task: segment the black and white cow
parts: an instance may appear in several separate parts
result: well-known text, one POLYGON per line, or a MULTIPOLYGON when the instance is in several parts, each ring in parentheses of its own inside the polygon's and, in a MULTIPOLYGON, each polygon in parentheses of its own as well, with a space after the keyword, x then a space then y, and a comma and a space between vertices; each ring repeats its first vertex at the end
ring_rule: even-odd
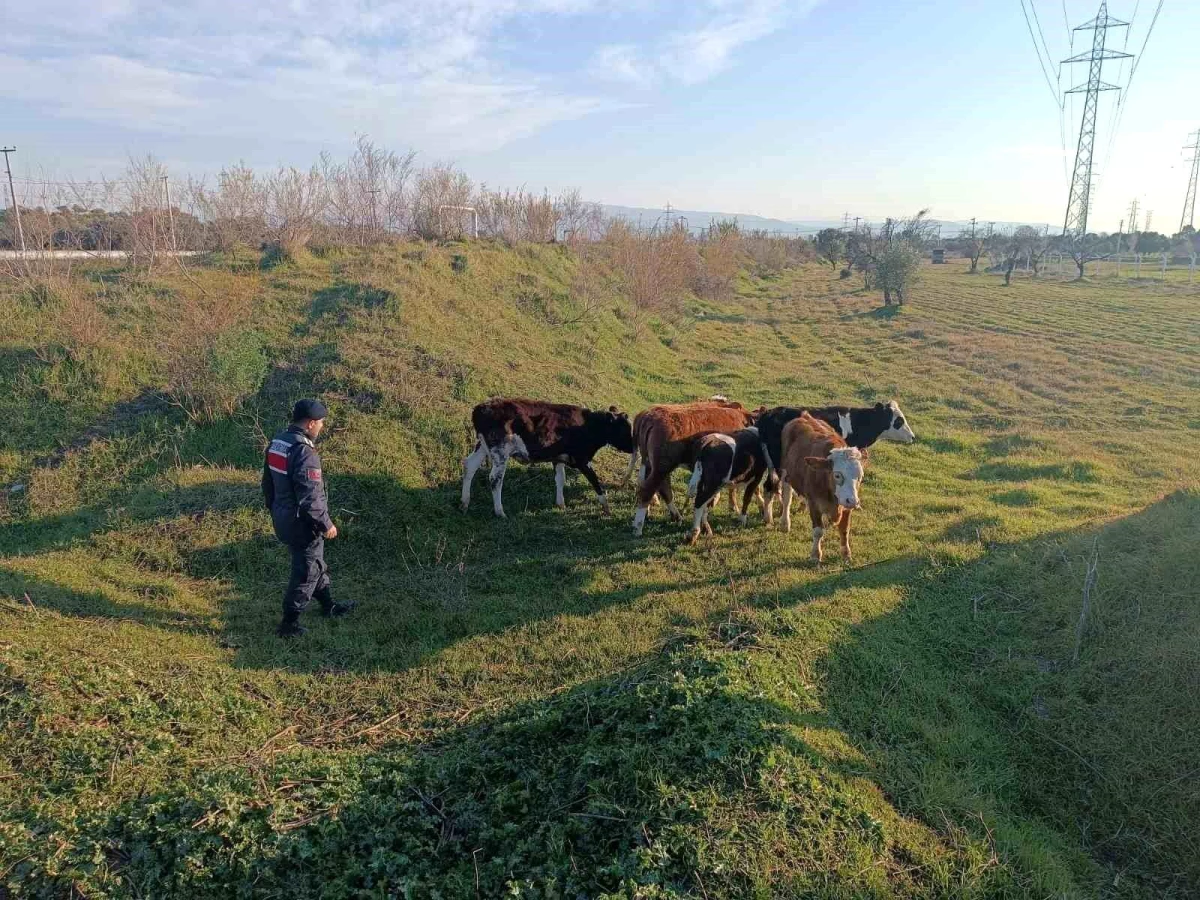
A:
POLYGON ((763 445, 767 468, 767 497, 763 507, 766 520, 771 522, 771 506, 774 499, 780 495, 782 485, 780 472, 782 432, 786 425, 806 412, 813 417, 826 423, 851 447, 865 450, 881 439, 907 444, 915 441, 915 432, 894 400, 887 403, 877 403, 871 407, 828 406, 824 407, 775 407, 761 413, 755 423, 759 430, 763 445))
POLYGON ((723 487, 729 486, 731 506, 736 514, 738 510, 734 495, 734 485, 746 484, 740 516, 742 524, 746 523, 748 508, 767 467, 759 433, 756 427, 748 427, 729 434, 719 433, 702 434, 693 439, 689 455, 694 461, 692 476, 688 483, 688 496, 694 499, 694 519, 687 543, 695 544, 702 528, 711 535, 712 529, 708 522, 708 516, 723 487))
POLYGON ((592 466, 592 459, 606 444, 626 454, 633 451, 632 427, 628 415, 613 407, 605 411, 595 411, 577 406, 514 398, 494 398, 475 406, 471 417, 477 439, 474 450, 464 461, 461 505, 464 512, 469 506, 472 479, 486 458, 491 462, 490 482, 495 515, 505 517, 502 502, 502 487, 508 459, 515 458, 526 463, 552 461, 555 465, 556 505, 564 507, 565 466, 581 471, 595 491, 606 514, 610 512, 607 495, 592 466))

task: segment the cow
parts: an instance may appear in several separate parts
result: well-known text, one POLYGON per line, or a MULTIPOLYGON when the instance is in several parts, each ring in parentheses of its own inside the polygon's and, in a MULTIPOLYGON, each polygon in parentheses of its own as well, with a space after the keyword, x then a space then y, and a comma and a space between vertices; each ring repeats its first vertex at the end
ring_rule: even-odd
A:
POLYGON ((764 517, 768 524, 772 521, 772 503, 780 496, 781 474, 782 433, 788 423, 806 413, 830 426, 850 446, 864 451, 880 439, 908 444, 915 440, 915 433, 896 402, 892 400, 887 403, 877 403, 872 407, 827 406, 823 407, 775 407, 765 411, 755 419, 763 441, 767 467, 766 499, 764 503, 764 517))
POLYGON ((730 434, 716 433, 703 434, 694 438, 688 455, 693 462, 693 472, 688 484, 688 496, 694 499, 693 526, 688 538, 689 545, 696 542, 702 528, 711 535, 712 529, 708 521, 708 515, 722 488, 729 485, 731 507, 737 512, 733 485, 746 484, 740 519, 742 524, 746 523, 750 500, 756 491, 766 468, 759 431, 754 427, 749 427, 730 434))
MULTIPOLYGON (((682 518, 674 504, 670 483, 670 473, 686 460, 691 448, 691 439, 702 432, 733 432, 752 424, 754 414, 740 404, 721 399, 687 404, 654 406, 638 414, 633 425, 635 448, 634 453, 642 456, 642 471, 637 490, 637 507, 633 523, 634 536, 641 536, 650 501, 657 493, 666 503, 672 520, 678 521, 682 518)), ((631 455, 630 471, 636 464, 637 455, 631 455)))
POLYGON ((556 506, 564 508, 565 467, 581 471, 594 490, 606 515, 611 513, 607 494, 592 466, 594 455, 607 444, 624 453, 632 453, 634 446, 632 428, 628 415, 614 406, 602 412, 577 406, 514 398, 493 398, 476 406, 471 414, 477 443, 465 460, 461 499, 464 512, 469 506, 472 480, 485 459, 491 462, 490 482, 495 516, 506 518, 502 503, 502 489, 507 462, 511 456, 526 463, 551 461, 555 464, 556 506))
POLYGON ((864 472, 864 459, 861 450, 850 446, 825 422, 805 413, 787 424, 783 430, 780 466, 783 473, 783 509, 781 527, 784 532, 790 531, 790 508, 793 490, 801 495, 808 506, 813 528, 812 559, 819 564, 823 558, 821 543, 826 519, 836 524, 840 532, 842 556, 847 563, 852 559, 849 537, 851 512, 861 507, 859 488, 864 472))

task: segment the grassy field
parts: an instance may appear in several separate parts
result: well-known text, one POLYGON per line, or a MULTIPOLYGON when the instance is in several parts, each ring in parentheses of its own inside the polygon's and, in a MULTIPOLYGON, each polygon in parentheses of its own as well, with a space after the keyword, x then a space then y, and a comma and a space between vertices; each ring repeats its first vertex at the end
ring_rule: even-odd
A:
MULTIPOLYGON (((1067 282, 970 276, 960 266, 930 267, 908 306, 892 310, 816 265, 762 280, 744 274, 730 302, 693 301, 679 320, 637 319, 619 296, 580 322, 571 289, 576 263, 564 249, 469 246, 313 257, 267 269, 236 263, 132 278, 109 268, 76 272, 70 286, 100 318, 64 318, 62 290, 0 288, 0 422, 0 771, 0 895, 59 897, 1192 897, 1200 893, 1200 553, 1200 293, 1181 283, 1067 282), (614 517, 604 518, 581 477, 568 482, 566 511, 555 509, 551 468, 509 469, 506 522, 493 519, 482 475, 469 513, 456 509, 471 404, 498 392, 636 409, 718 391, 747 404, 899 401, 919 436, 916 445, 872 448, 851 564, 810 565, 806 515, 790 536, 713 513, 716 535, 690 550, 659 508, 639 541, 630 536, 631 491, 614 491, 614 517), (336 597, 360 601, 355 616, 331 622, 309 615, 310 634, 291 643, 273 637, 288 566, 257 495, 262 439, 300 395, 319 394, 333 410, 322 452, 339 538, 328 547, 336 597), (270 369, 242 409, 201 425, 160 398, 172 369, 161 348, 187 324, 189 308, 224 309, 229 297, 242 302, 227 327, 258 342, 270 369), (1088 625, 1075 643, 1089 561, 1097 570, 1088 625)), ((597 468, 615 483, 627 459, 604 450, 597 468)))

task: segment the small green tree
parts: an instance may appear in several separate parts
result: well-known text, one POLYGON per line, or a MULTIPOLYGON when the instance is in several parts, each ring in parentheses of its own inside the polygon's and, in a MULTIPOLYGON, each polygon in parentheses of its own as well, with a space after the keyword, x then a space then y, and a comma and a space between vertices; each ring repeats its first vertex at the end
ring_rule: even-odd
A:
POLYGON ((819 257, 830 264, 832 268, 837 269, 841 261, 846 258, 847 244, 845 236, 839 229, 831 228, 821 229, 816 238, 816 249, 819 257))
POLYGON ((902 304, 910 289, 918 281, 921 258, 937 227, 928 219, 928 210, 922 210, 913 216, 905 219, 888 219, 877 230, 867 225, 850 235, 847 252, 853 268, 863 276, 865 288, 869 290, 880 289, 883 293, 885 306, 890 306, 894 298, 898 304, 902 304))

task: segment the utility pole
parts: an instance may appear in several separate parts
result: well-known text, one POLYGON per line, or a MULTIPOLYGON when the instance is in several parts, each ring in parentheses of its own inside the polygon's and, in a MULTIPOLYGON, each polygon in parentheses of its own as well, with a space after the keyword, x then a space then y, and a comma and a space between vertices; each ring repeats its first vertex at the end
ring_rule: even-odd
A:
POLYGON ((859 224, 861 220, 861 217, 855 215, 854 220, 854 233, 857 234, 859 230, 859 224))
POLYGON ((171 239, 172 251, 177 251, 177 245, 175 229, 169 191, 169 182, 167 174, 160 177, 164 186, 166 205, 168 215, 171 239))
POLYGON ((849 226, 849 222, 850 216, 847 210, 843 215, 843 224, 842 228, 843 232, 847 230, 849 226))
POLYGON ((1152 231, 1151 226, 1153 214, 1153 210, 1148 210, 1145 215, 1145 220, 1143 226, 1143 230, 1148 233, 1152 231))
POLYGON ((1074 32, 1093 30, 1093 45, 1090 52, 1081 53, 1061 61, 1065 64, 1084 62, 1089 63, 1089 73, 1087 82, 1070 89, 1066 93, 1085 93, 1075 161, 1062 235, 1080 244, 1086 235, 1092 188, 1092 170, 1099 94, 1104 91, 1119 90, 1118 86, 1105 83, 1101 79, 1103 60, 1132 58, 1131 54, 1105 48, 1106 31, 1111 28, 1128 27, 1128 23, 1108 16, 1106 0, 1101 0, 1098 14, 1095 18, 1075 28, 1074 32))
POLYGON ((1138 232, 1137 221, 1139 202, 1135 197, 1130 204, 1130 235, 1134 234, 1138 232))
POLYGON ((1119 223, 1116 248, 1115 261, 1115 272, 1118 277, 1120 276, 1121 248, 1122 239, 1125 220, 1123 218, 1119 223))
POLYGON ((971 225, 971 238, 973 242, 976 234, 976 217, 972 217, 970 221, 971 225))
POLYGON ((1193 154, 1189 179, 1179 230, 1181 233, 1186 226, 1194 226, 1194 219, 1198 177, 1200 179, 1200 130, 1189 136, 1192 143, 1183 149, 1191 150, 1193 154))
POLYGON ((15 152, 17 148, 13 146, 0 148, 5 157, 6 168, 10 189, 10 193, 16 218, 20 247, 23 255, 26 250, 20 214, 20 209, 15 194, 11 169, 9 162, 9 154, 15 152))

